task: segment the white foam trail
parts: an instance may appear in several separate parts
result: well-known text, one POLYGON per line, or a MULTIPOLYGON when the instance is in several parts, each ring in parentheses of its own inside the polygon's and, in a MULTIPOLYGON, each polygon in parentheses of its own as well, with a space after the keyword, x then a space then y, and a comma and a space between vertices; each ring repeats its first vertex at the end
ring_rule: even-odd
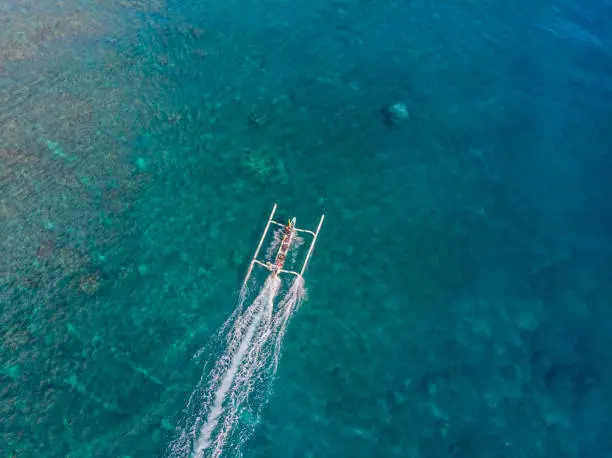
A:
POLYGON ((247 308, 242 307, 245 294, 241 294, 240 306, 224 324, 217 336, 216 342, 224 347, 208 376, 204 374, 190 398, 187 407, 187 414, 179 436, 171 446, 167 456, 182 457, 190 455, 194 458, 230 456, 239 456, 241 446, 250 436, 260 418, 263 409, 271 393, 272 384, 279 362, 284 334, 291 316, 299 306, 304 296, 303 280, 299 277, 280 301, 278 307, 274 311, 274 299, 280 288, 280 278, 270 276, 254 301, 247 308))
POLYGON ((258 312, 248 329, 246 335, 242 341, 238 350, 234 356, 230 367, 224 376, 220 386, 215 394, 215 397, 212 409, 206 422, 202 427, 200 431, 200 436, 196 444, 193 455, 197 458, 203 456, 203 452, 210 446, 210 437, 218 422, 219 417, 223 412, 223 404, 227 394, 232 385, 240 364, 250 344, 256 328, 261 320, 262 312, 258 312))
MULTIPOLYGON (((193 458, 202 458, 205 450, 211 446, 211 435, 217 426, 220 416, 224 413, 223 405, 228 394, 233 385, 240 366, 251 345, 252 340, 262 320, 267 320, 273 307, 273 301, 280 286, 280 278, 270 276, 261 292, 243 316, 239 318, 234 339, 230 339, 229 343, 232 350, 239 344, 237 349, 231 358, 231 363, 222 376, 220 385, 216 390, 212 407, 207 419, 200 429, 200 434, 194 446, 193 458)), ((231 428, 224 424, 221 438, 224 439, 229 433, 231 428)), ((231 356, 226 353, 221 360, 221 366, 226 366, 225 362, 231 356)), ((249 360, 254 359, 251 353, 249 360)), ((216 379, 222 374, 216 374, 216 379)))

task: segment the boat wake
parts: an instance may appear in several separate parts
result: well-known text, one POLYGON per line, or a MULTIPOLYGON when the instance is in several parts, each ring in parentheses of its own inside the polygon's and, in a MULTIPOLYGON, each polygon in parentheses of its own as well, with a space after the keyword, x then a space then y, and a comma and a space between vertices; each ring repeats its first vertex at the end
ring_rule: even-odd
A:
POLYGON ((219 354, 210 358, 205 367, 213 366, 209 372, 205 371, 189 400, 185 417, 179 428, 180 435, 169 447, 168 457, 184 457, 201 458, 206 457, 239 456, 241 447, 252 434, 271 393, 272 383, 278 367, 284 335, 290 318, 301 303, 305 294, 302 277, 296 277, 288 291, 283 294, 275 307, 275 301, 281 289, 281 278, 270 274, 258 295, 249 305, 245 306, 246 294, 242 293, 239 306, 218 332, 215 341, 219 346, 219 354))

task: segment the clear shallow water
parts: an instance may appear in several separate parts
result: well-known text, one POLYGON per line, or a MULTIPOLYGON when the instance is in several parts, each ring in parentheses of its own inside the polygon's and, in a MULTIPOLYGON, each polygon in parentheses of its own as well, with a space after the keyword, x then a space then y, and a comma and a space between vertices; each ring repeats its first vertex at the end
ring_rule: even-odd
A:
POLYGON ((161 456, 178 433, 175 429, 202 374, 204 358, 193 358, 232 313, 242 278, 271 204, 279 201, 279 217, 297 216, 300 225, 314 226, 323 211, 328 215, 305 283, 310 295, 289 324, 272 396, 244 456, 410 456, 542 456, 609 456, 610 348, 608 324, 612 266, 610 187, 610 12, 605 5, 543 2, 505 7, 490 3, 362 2, 229 2, 192 5, 165 3, 95 3, 52 5, 2 2, 0 22, 0 213, 0 448, 6 456, 139 457, 161 456), (411 121, 392 130, 384 122, 380 109, 399 100, 408 104, 411 121))

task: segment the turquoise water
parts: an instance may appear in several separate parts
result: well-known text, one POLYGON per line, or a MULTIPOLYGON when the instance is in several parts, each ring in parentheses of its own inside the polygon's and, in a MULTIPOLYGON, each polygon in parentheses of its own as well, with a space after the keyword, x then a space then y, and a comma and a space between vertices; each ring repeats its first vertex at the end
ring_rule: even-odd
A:
POLYGON ((611 10, 605 3, 551 0, 501 5, 497 2, 289 1, 117 2, 26 2, 11 0, 0 3, 0 457, 162 457, 184 428, 189 398, 223 349, 217 332, 237 306, 239 288, 273 202, 281 221, 296 215, 299 227, 314 228, 322 212, 327 216, 305 280, 308 297, 289 322, 269 401, 242 452, 244 457, 610 457, 610 433, 612 393, 610 311, 612 296, 612 159, 611 10), (396 125, 388 122, 384 109, 405 102, 410 118, 396 125))

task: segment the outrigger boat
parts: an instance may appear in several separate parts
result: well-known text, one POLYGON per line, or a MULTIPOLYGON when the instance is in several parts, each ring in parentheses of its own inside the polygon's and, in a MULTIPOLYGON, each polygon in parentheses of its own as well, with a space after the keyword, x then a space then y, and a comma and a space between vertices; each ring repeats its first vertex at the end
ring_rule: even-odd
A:
POLYGON ((304 273, 306 269, 311 256, 320 230, 324 219, 324 215, 321 216, 317 229, 314 231, 296 228, 296 217, 291 218, 286 225, 273 220, 277 207, 275 203, 273 208, 248 269, 243 285, 244 288, 252 272, 254 265, 257 264, 269 270, 275 277, 281 273, 289 274, 303 278, 304 273), (305 233, 311 235, 313 238, 311 242, 305 259, 299 272, 284 269, 286 258, 294 238, 297 233, 305 233), (283 234, 274 262, 264 262, 257 259, 261 248, 271 225, 276 225, 283 228, 283 234))

